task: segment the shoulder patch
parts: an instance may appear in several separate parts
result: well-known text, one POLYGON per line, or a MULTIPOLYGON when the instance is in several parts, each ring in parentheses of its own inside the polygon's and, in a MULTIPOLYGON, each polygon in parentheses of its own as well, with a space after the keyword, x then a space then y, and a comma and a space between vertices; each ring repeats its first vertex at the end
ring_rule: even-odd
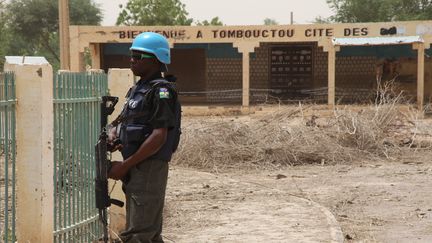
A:
POLYGON ((160 88, 159 91, 159 96, 161 99, 165 99, 170 98, 170 94, 167 88, 160 88))

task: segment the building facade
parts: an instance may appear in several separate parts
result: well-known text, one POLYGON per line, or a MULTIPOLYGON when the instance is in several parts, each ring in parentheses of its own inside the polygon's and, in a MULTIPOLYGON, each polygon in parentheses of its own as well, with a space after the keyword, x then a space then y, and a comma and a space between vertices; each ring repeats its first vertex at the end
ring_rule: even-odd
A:
POLYGON ((90 55, 92 68, 100 68, 106 70, 110 68, 129 68, 129 48, 132 41, 139 33, 146 31, 157 32, 167 37, 172 48, 172 63, 169 67, 169 71, 178 77, 178 86, 183 102, 193 104, 217 104, 221 103, 238 104, 245 106, 256 103, 274 101, 291 101, 308 100, 327 103, 331 105, 341 102, 367 102, 382 83, 391 81, 422 107, 432 94, 432 63, 429 54, 432 37, 432 21, 410 22, 300 25, 262 26, 124 26, 111 27, 89 26, 70 26, 70 64, 73 71, 85 70, 85 53, 90 55))

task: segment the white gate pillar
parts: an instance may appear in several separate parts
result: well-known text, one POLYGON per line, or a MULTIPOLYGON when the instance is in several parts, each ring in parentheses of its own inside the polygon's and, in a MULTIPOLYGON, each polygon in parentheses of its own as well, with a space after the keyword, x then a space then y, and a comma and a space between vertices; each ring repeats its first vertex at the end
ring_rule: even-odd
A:
MULTIPOLYGON (((109 69, 108 74, 108 86, 110 95, 119 97, 119 101, 115 108, 114 112, 109 116, 109 123, 113 121, 120 113, 126 100, 125 96, 130 87, 134 86, 134 81, 135 77, 130 69, 109 69)), ((118 235, 120 231, 125 229, 126 217, 126 212, 125 207, 121 208, 116 206, 112 206, 109 211, 110 217, 110 230, 116 232, 118 235)), ((111 197, 125 202, 125 197, 121 187, 120 183, 117 183, 111 195, 111 197)), ((112 160, 117 161, 122 161, 123 159, 121 153, 117 151, 112 154, 112 160)), ((109 189, 116 182, 110 179, 109 182, 110 184, 109 189)))
POLYGON ((54 227, 53 223, 54 217, 53 193, 54 189, 53 174, 54 170, 53 117, 53 70, 50 64, 42 57, 6 57, 5 71, 11 71, 15 72, 16 96, 17 101, 16 110, 16 134, 17 148, 16 167, 17 173, 16 180, 17 212, 16 216, 17 242, 37 242, 52 243, 54 227))

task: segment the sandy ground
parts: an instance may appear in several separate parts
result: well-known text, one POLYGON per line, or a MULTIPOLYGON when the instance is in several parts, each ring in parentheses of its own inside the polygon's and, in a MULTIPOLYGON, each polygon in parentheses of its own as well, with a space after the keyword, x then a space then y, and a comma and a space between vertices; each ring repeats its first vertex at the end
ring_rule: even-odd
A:
MULTIPOLYGON (((408 161, 390 163, 365 163, 349 166, 344 165, 328 166, 306 166, 290 168, 281 173, 287 176, 284 183, 274 180, 274 173, 264 174, 261 183, 269 186, 273 186, 312 200, 330 209, 341 225, 345 238, 354 242, 432 242, 432 226, 431 222, 432 212, 432 197, 430 191, 432 167, 431 163, 419 164, 408 161)), ((254 179, 253 175, 241 176, 249 180, 254 179)))
POLYGON ((276 188, 269 188, 264 185, 257 184, 252 181, 242 180, 238 177, 227 174, 219 175, 178 168, 173 168, 171 172, 170 192, 168 194, 167 217, 167 231, 166 236, 169 242, 341 242, 343 238, 339 225, 333 215, 326 208, 307 200, 292 195, 276 188))
MULTIPOLYGON (((168 185, 165 228, 165 235, 168 242, 332 242, 332 240, 350 242, 432 242, 432 196, 430 192, 432 184, 432 153, 426 150, 415 156, 408 155, 390 160, 378 161, 367 161, 359 157, 355 162, 330 165, 310 165, 290 166, 277 170, 228 169, 217 173, 179 166, 172 166, 168 185), (301 211, 294 197, 322 206, 325 210, 317 211, 313 207, 308 211, 301 211), (336 226, 328 219, 332 217, 335 221, 336 226), (295 220, 304 217, 304 222, 295 220)), ((431 129, 432 119, 421 120, 424 138, 431 138, 431 129)), ((239 121, 247 119, 240 117, 239 121)))
POLYGON ((296 207, 285 199, 289 196, 295 196, 315 202, 327 208, 335 217, 342 230, 345 242, 432 242, 432 196, 429 192, 431 185, 432 164, 428 162, 399 161, 384 163, 367 162, 351 165, 320 166, 316 165, 291 167, 278 171, 233 171, 217 174, 206 173, 175 167, 171 171, 167 200, 166 237, 173 242, 330 242, 329 234, 331 230, 326 222, 313 216, 324 215, 314 212, 297 212, 300 218, 309 213, 308 223, 304 225, 296 225, 295 220, 296 214, 285 207, 296 207), (240 204, 232 206, 237 202, 245 202, 240 204))

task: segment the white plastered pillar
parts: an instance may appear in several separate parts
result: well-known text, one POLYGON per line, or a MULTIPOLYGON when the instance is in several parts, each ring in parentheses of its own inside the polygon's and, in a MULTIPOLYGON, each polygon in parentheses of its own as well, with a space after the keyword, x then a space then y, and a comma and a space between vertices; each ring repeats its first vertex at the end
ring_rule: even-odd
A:
POLYGON ((340 46, 334 46, 331 39, 329 39, 323 42, 319 42, 319 45, 322 46, 324 51, 328 53, 328 104, 329 108, 333 109, 335 107, 336 85, 336 52, 340 51, 340 46))
MULTIPOLYGON (((109 116, 109 123, 113 121, 120 113, 126 100, 125 96, 130 87, 134 86, 134 75, 130 69, 116 69, 109 69, 108 74, 108 86, 110 95, 119 97, 119 100, 112 115, 109 116)), ((110 217, 110 232, 114 232, 118 234, 125 229, 126 215, 126 211, 125 207, 121 208, 112 204, 109 211, 110 217)), ((110 179, 109 182, 109 189, 111 189, 115 183, 114 191, 111 193, 111 197, 125 202, 125 197, 123 192, 121 188, 121 183, 110 179)), ((112 154, 112 161, 123 161, 121 153, 117 151, 112 154)), ((112 238, 115 238, 112 234, 112 238)))
POLYGON ((45 60, 45 64, 5 64, 5 71, 12 71, 15 73, 16 95, 17 102, 16 109, 16 168, 17 172, 16 183, 16 195, 17 199, 16 212, 17 242, 40 242, 49 243, 53 242, 54 220, 54 193, 54 184, 53 180, 54 166, 53 121, 53 69, 45 60))
POLYGON ((92 65, 91 69, 101 69, 101 57, 100 44, 98 43, 91 43, 90 46, 90 50, 92 65))
POLYGON ((256 47, 259 47, 259 42, 235 42, 234 44, 233 42, 233 47, 238 48, 239 53, 242 53, 242 106, 245 107, 249 107, 250 103, 250 53, 254 52, 256 47))
POLYGON ((75 72, 83 71, 85 70, 84 63, 84 48, 81 48, 81 44, 79 36, 79 26, 70 26, 70 71, 75 72))
MULTIPOLYGON (((424 93, 425 73, 425 49, 426 47, 424 43, 414 43, 413 45, 413 49, 417 50, 417 106, 420 111, 423 111, 424 105, 424 93)), ((426 48, 429 48, 429 44, 428 47, 426 48)))

